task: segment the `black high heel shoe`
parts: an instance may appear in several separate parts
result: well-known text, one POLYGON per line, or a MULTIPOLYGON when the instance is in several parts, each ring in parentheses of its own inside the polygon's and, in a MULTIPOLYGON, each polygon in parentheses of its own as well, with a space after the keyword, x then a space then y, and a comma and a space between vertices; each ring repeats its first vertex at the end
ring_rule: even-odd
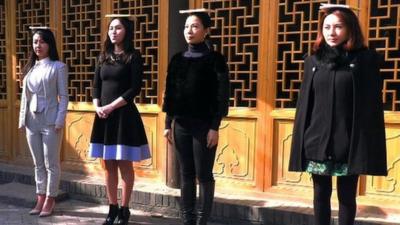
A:
POLYGON ((121 206, 118 212, 118 220, 117 225, 128 225, 129 221, 130 213, 129 207, 127 207, 121 206))
POLYGON ((109 206, 109 212, 104 223, 101 225, 113 225, 114 223, 114 221, 118 215, 119 211, 118 208, 119 210, 118 204, 115 205, 111 204, 109 206))

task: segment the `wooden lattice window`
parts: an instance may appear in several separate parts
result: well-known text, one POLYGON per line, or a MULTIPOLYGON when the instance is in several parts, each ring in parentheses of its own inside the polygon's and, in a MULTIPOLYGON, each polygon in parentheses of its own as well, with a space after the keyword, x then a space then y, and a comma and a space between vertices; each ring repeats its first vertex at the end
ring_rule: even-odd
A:
POLYGON ((371 0, 369 8, 369 29, 368 27, 369 43, 370 47, 374 48, 384 56, 384 62, 382 66, 381 73, 384 79, 383 94, 383 98, 385 110, 400 111, 400 42, 400 1, 392 0, 388 0, 384 1, 380 0, 371 0))
POLYGON ((87 0, 82 3, 82 1, 72 0, 62 0, 62 19, 63 39, 62 52, 64 61, 69 67, 69 91, 70 101, 83 102, 90 102, 92 99, 91 95, 92 91, 92 84, 95 68, 100 51, 101 37, 101 14, 100 1, 96 0, 87 0))
POLYGON ((345 0, 330 1, 324 0, 312 0, 308 1, 300 0, 279 0, 278 22, 277 63, 276 96, 276 100, 275 104, 277 108, 291 108, 295 107, 302 78, 304 66, 304 62, 303 58, 306 54, 310 54, 314 40, 316 39, 318 26, 319 9, 320 3, 335 3, 346 4, 345 0))
POLYGON ((136 49, 140 50, 144 59, 144 76, 142 90, 139 96, 135 100, 136 103, 157 104, 158 84, 158 73, 159 71, 158 62, 159 31, 159 0, 113 0, 113 7, 114 13, 131 14, 135 16, 135 27, 134 44, 136 49))
POLYGON ((20 78, 22 74, 22 69, 27 62, 28 61, 29 53, 32 49, 32 44, 31 31, 29 30, 29 26, 49 26, 50 17, 49 14, 50 11, 49 6, 49 0, 16 0, 16 42, 17 78, 17 82, 19 90, 16 97, 21 98, 22 84, 20 78))
POLYGON ((6 99, 7 97, 7 86, 6 65, 6 42, 5 44, 6 39, 5 30, 6 30, 5 21, 5 1, 1 1, 0 4, 0 100, 6 99))
POLYGON ((230 101, 230 106, 235 107, 247 107, 252 108, 256 107, 257 93, 258 67, 259 22, 260 0, 239 1, 225 0, 203 0, 203 8, 212 9, 211 17, 213 21, 213 26, 211 30, 211 39, 216 49, 226 56, 229 65, 231 86, 230 101))

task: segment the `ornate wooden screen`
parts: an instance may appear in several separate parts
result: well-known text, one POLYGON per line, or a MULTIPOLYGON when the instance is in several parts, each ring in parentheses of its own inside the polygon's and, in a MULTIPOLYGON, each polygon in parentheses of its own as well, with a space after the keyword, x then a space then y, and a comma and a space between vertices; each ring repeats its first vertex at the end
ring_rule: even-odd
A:
POLYGON ((0 5, 0 100, 3 100, 7 98, 7 84, 6 63, 6 36, 5 31, 6 33, 6 28, 5 21, 6 23, 5 6, 5 2, 1 0, 0 5))
POLYGON ((212 9, 211 17, 213 21, 214 25, 211 30, 212 41, 215 45, 216 49, 225 55, 228 61, 230 72, 231 89, 230 100, 230 106, 239 107, 256 108, 257 92, 258 70, 258 55, 259 33, 259 10, 260 0, 242 1, 220 0, 202 0, 203 8, 212 9))
MULTIPOLYGON (((17 74, 18 79, 17 82, 19 87, 22 87, 21 81, 19 79, 21 75, 22 69, 26 63, 28 59, 32 44, 31 33, 28 26, 49 26, 50 20, 50 8, 48 0, 16 0, 16 44, 17 74)), ((20 97, 21 88, 18 93, 18 99, 20 97)))
POLYGON ((143 82, 144 82, 140 96, 135 99, 136 102, 150 104, 157 104, 158 86, 158 75, 159 71, 158 62, 159 28, 158 24, 159 10, 159 0, 113 0, 113 7, 114 13, 130 14, 134 15, 135 21, 135 28, 134 43, 136 48, 141 51, 144 62, 144 77, 143 82))
POLYGON ((330 1, 324 0, 302 1, 304 0, 279 0, 278 25, 277 62, 276 95, 275 106, 278 108, 294 108, 296 103, 300 85, 302 80, 303 66, 303 57, 311 52, 313 42, 316 38, 318 25, 319 7, 321 3, 331 3, 346 4, 345 0, 330 1))
POLYGON ((1 0, 0 5, 0 159, 6 156, 10 148, 7 145, 10 136, 8 130, 6 130, 6 125, 9 120, 6 113, 8 108, 6 104, 9 97, 11 97, 7 95, 7 83, 8 85, 7 72, 6 35, 6 15, 5 2, 1 0))
POLYGON ((384 63, 381 70, 384 79, 383 98, 385 105, 385 110, 400 111, 400 34, 400 1, 391 0, 387 1, 378 0, 374 1, 370 1, 369 10, 369 28, 368 26, 369 43, 370 47, 375 48, 384 56, 384 63))
POLYGON ((386 127, 387 161, 388 175, 385 177, 368 177, 366 184, 366 195, 383 196, 391 198, 399 198, 400 194, 400 187, 397 185, 400 180, 400 129, 398 119, 399 119, 400 103, 400 34, 400 1, 396 0, 390 0, 386 1, 378 0, 370 0, 368 3, 368 39, 370 47, 376 49, 384 58, 384 62, 381 69, 381 74, 384 78, 383 89, 383 97, 385 110, 391 111, 386 113, 396 115, 392 119, 387 116, 385 122, 387 123, 386 127))
POLYGON ((63 37, 62 52, 63 60, 69 67, 69 84, 68 82, 70 101, 81 102, 91 102, 91 96, 92 82, 97 58, 100 52, 101 36, 101 14, 100 1, 96 0, 89 0, 84 2, 73 0, 62 0, 62 31, 63 37))

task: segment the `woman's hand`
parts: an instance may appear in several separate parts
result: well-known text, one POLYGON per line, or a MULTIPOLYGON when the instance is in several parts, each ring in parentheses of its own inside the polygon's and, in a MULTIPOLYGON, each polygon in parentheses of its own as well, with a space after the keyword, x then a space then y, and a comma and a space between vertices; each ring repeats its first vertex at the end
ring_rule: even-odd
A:
POLYGON ((103 111, 107 116, 113 112, 115 108, 110 104, 108 104, 102 107, 103 109, 103 111))
POLYGON ((163 135, 166 139, 167 139, 168 143, 173 144, 172 132, 171 129, 165 129, 163 135))
POLYGON ((107 118, 114 110, 127 104, 127 102, 121 97, 119 97, 112 102, 108 104, 103 106, 99 106, 100 104, 100 103, 99 99, 93 99, 93 103, 96 107, 96 112, 99 117, 103 119, 107 118))
POLYGON ((216 131, 212 129, 210 129, 207 135, 207 147, 210 148, 211 148, 217 145, 218 143, 219 135, 218 131, 216 131))
POLYGON ((99 117, 100 118, 104 119, 107 118, 108 115, 105 113, 103 107, 97 106, 96 109, 96 113, 99 117))

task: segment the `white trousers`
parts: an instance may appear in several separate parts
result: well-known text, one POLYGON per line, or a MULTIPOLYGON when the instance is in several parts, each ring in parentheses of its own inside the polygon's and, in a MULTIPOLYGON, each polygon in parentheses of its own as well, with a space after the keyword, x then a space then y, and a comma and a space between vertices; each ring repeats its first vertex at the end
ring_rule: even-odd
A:
POLYGON ((63 133, 63 130, 56 131, 54 125, 46 125, 46 119, 43 112, 39 113, 29 112, 27 114, 26 133, 26 137, 33 160, 35 168, 36 194, 45 194, 51 197, 57 197, 60 178, 60 150, 63 133))

